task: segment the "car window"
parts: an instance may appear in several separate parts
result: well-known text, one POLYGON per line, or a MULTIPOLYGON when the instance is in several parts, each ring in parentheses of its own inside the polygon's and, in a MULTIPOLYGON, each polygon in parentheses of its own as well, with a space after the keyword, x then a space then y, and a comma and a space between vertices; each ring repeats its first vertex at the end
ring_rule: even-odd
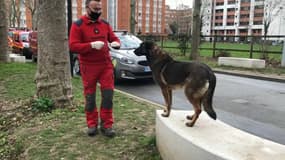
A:
POLYGON ((24 42, 28 42, 29 34, 30 33, 21 33, 20 35, 20 39, 24 42))
POLYGON ((141 42, 141 40, 136 37, 132 35, 118 35, 119 40, 120 38, 121 44, 121 49, 133 49, 138 48, 141 42))

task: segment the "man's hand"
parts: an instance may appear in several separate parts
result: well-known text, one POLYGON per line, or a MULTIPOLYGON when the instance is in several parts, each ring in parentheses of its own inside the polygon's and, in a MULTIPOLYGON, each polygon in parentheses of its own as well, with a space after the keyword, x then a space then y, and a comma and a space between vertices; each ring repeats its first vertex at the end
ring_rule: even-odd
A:
POLYGON ((102 41, 96 41, 89 43, 91 44, 91 48, 99 50, 104 46, 104 42, 102 41))
POLYGON ((115 41, 114 41, 110 44, 111 46, 111 47, 115 49, 119 49, 120 47, 120 43, 119 43, 115 41))

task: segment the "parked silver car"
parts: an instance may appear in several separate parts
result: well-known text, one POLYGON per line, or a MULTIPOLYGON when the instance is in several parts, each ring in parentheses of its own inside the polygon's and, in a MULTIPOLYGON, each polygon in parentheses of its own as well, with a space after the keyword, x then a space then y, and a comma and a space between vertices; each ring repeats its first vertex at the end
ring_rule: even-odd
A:
MULTIPOLYGON (((134 54, 134 50, 138 47, 142 41, 137 37, 127 32, 123 31, 115 31, 115 33, 121 41, 121 45, 120 49, 114 49, 110 47, 110 51, 114 68, 114 73, 115 81, 118 81, 124 79, 148 79, 152 78, 152 73, 145 56, 137 56, 134 54)), ((80 74, 79 62, 76 55, 75 55, 73 59, 73 74, 76 75, 80 74)))

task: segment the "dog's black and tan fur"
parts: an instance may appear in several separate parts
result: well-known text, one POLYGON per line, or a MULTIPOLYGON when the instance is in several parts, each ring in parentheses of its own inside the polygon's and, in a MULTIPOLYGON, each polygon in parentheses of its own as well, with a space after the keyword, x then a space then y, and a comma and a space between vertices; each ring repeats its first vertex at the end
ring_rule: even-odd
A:
POLYGON ((192 127, 195 123, 199 116, 201 112, 201 104, 203 104, 205 110, 211 118, 216 119, 216 114, 212 107, 212 103, 213 95, 215 90, 216 82, 216 78, 213 72, 207 65, 197 62, 181 62, 173 60, 168 54, 160 49, 155 43, 150 41, 146 41, 141 44, 139 48, 134 51, 136 55, 141 56, 145 55, 152 71, 154 79, 160 87, 166 104, 166 108, 161 116, 168 117, 170 113, 172 102, 172 90, 178 88, 183 88, 186 96, 193 106, 194 110, 194 114, 187 116, 187 120, 188 119, 192 121, 186 123, 187 126, 192 127))

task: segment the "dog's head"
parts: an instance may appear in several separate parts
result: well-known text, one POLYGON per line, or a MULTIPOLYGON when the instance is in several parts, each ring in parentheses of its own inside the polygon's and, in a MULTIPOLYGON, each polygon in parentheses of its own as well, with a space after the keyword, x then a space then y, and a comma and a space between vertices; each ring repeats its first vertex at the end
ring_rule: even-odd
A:
POLYGON ((137 49, 135 49, 134 53, 138 56, 144 56, 142 55, 146 56, 149 56, 151 52, 151 50, 153 50, 155 46, 155 43, 151 41, 144 41, 144 43, 143 41, 137 49))

